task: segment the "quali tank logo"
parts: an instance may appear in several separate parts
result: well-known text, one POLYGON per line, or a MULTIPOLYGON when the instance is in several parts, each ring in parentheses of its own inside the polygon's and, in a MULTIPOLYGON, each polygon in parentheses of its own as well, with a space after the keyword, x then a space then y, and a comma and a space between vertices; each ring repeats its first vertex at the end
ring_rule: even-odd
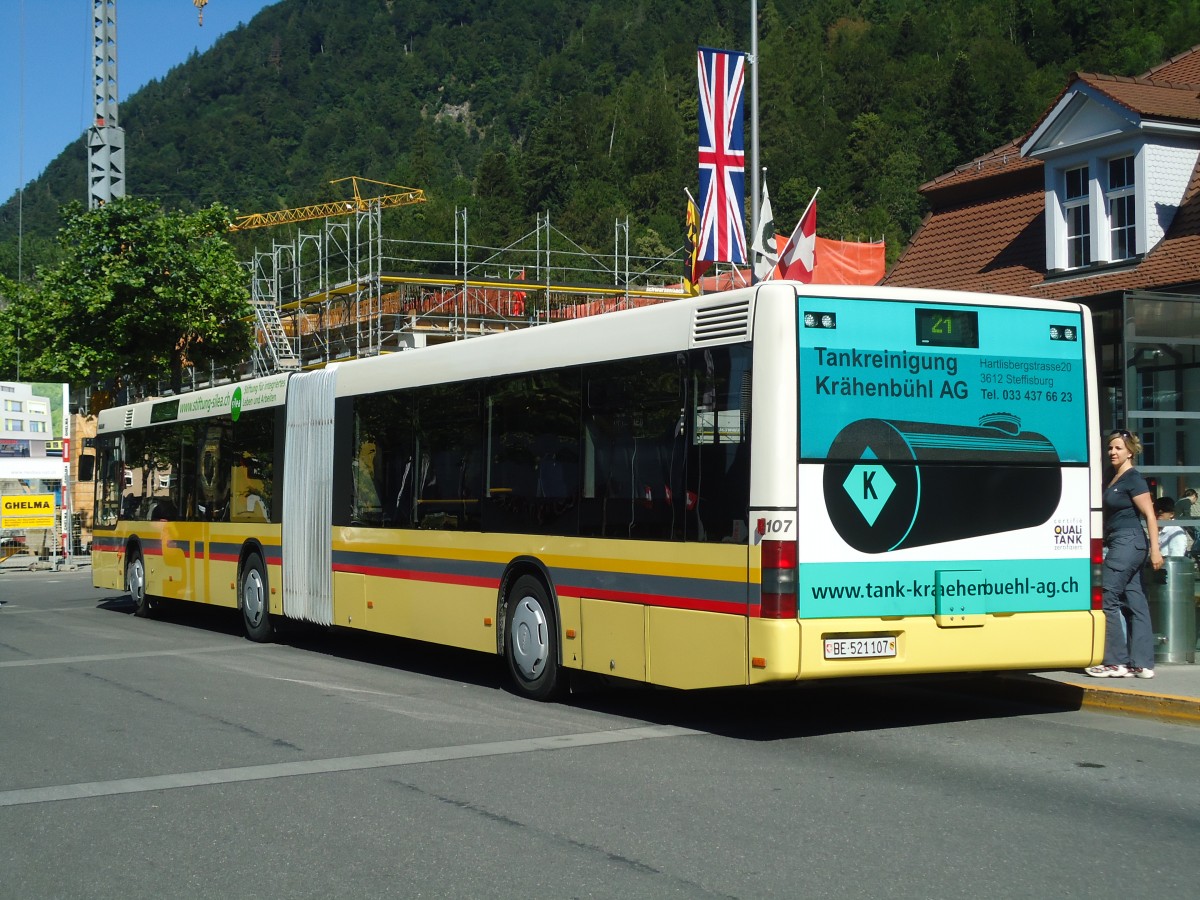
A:
POLYGON ((1078 518, 1055 520, 1053 528, 1054 547, 1056 551, 1079 550, 1084 546, 1084 529, 1083 520, 1078 518))

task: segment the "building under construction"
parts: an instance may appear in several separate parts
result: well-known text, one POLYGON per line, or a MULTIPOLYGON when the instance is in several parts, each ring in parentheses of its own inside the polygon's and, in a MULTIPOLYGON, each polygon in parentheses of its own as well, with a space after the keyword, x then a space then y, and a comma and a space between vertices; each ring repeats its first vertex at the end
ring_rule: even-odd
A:
POLYGON ((384 235, 384 210, 425 202, 422 191, 355 177, 339 180, 350 184, 352 197, 313 206, 239 218, 233 230, 296 225, 289 240, 281 240, 273 232, 270 250, 256 250, 250 263, 252 304, 257 318, 259 342, 250 370, 255 375, 320 367, 334 361, 413 349, 433 344, 675 299, 682 296, 683 249, 666 258, 633 257, 628 250, 628 222, 615 222, 611 257, 585 251, 551 224, 549 213, 539 217, 532 230, 505 248, 470 244, 467 210, 456 210, 454 243, 394 240, 384 235), (368 187, 386 189, 377 196, 364 196, 368 187))

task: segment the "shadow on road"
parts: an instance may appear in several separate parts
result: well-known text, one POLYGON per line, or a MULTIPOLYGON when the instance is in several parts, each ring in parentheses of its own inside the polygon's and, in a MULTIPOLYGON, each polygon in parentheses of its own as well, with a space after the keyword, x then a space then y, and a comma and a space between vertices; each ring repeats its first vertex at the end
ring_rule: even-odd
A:
MULTIPOLYGON (((836 733, 871 731, 1017 716, 1037 712, 1078 708, 1067 702, 1057 706, 1035 705, 1000 689, 998 676, 986 674, 808 681, 791 685, 685 691, 654 687, 587 673, 570 672, 572 690, 565 702, 569 706, 642 722, 677 726, 748 741, 775 741, 836 733)), ((277 628, 276 643, 307 652, 491 690, 512 692, 503 660, 499 657, 411 640, 285 620, 277 628)), ((234 609, 166 601, 153 615, 165 623, 230 636, 242 636, 241 615, 234 609)), ((132 615, 135 607, 127 594, 103 599, 97 606, 105 610, 132 615)))

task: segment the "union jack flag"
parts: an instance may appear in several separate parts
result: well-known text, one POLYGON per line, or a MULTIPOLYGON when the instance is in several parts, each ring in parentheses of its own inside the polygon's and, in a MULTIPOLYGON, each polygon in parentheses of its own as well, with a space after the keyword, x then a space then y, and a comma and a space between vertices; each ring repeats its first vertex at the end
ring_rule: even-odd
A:
POLYGON ((699 164, 700 196, 703 208, 700 229, 700 259, 744 264, 747 258, 744 216, 745 164, 743 117, 745 53, 698 48, 699 107, 699 164))

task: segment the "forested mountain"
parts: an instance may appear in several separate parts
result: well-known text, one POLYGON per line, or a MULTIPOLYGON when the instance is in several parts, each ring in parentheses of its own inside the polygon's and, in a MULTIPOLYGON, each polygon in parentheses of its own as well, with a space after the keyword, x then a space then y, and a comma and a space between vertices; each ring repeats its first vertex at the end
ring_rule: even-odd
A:
MULTIPOLYGON (((186 209, 219 201, 241 212, 265 211, 335 199, 329 180, 355 175, 424 189, 431 202, 388 214, 389 235, 452 238, 455 207, 469 207, 472 242, 501 244, 533 229, 535 213, 548 209, 556 226, 586 247, 610 253, 614 218, 629 216, 634 252, 666 252, 682 244, 684 187, 696 190, 696 46, 749 50, 749 2, 738 0, 283 0, 121 103, 127 151, 127 192, 186 209)), ((923 215, 917 185, 1025 131, 1077 70, 1135 75, 1200 41, 1200 4, 1195 0, 1134 0, 1118 5, 1094 0, 759 0, 761 147, 778 230, 788 231, 817 185, 822 187, 819 232, 831 237, 888 239, 890 257, 899 252, 923 215)), ((24 193, 25 273, 51 257, 62 202, 85 199, 86 149, 82 138, 70 145, 24 193)), ((16 275, 16 197, 0 208, 0 273, 16 275)))

